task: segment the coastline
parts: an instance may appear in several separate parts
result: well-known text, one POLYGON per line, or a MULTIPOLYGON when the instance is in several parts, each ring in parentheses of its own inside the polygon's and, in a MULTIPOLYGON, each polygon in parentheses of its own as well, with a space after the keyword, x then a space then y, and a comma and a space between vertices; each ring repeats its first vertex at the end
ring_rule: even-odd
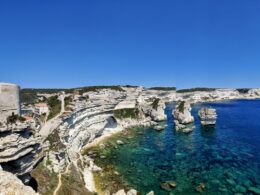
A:
MULTIPOLYGON (((100 144, 107 139, 109 139, 116 135, 125 131, 128 129, 139 127, 150 127, 154 125, 152 123, 148 125, 142 125, 142 122, 140 121, 137 123, 139 124, 129 125, 129 127, 122 127, 112 128, 103 135, 94 139, 91 143, 86 144, 81 150, 82 153, 83 151, 93 147, 97 147, 100 144)), ((89 182, 85 182, 87 190, 91 190, 91 188, 93 192, 101 193, 102 194, 106 194, 102 190, 98 188, 97 179, 95 179, 95 175, 93 172, 93 170, 89 170, 88 168, 88 173, 86 178, 84 174, 84 179, 89 182)), ((193 104, 214 103, 221 102, 231 101, 242 100, 249 100, 247 101, 254 100, 260 100, 260 98, 258 97, 247 98, 249 97, 246 98, 234 98, 218 100, 208 101, 201 101, 191 103, 193 104)), ((96 166, 94 163, 94 159, 91 158, 91 157, 87 157, 92 160, 93 165, 91 166, 96 166)), ((171 102, 166 102, 170 104, 170 103, 177 102, 175 101, 171 102)))
MULTIPOLYGON (((156 122, 152 121, 146 122, 148 121, 136 121, 135 120, 136 124, 122 127, 122 126, 112 129, 111 128, 104 134, 99 137, 95 138, 92 142, 85 145, 81 150, 81 155, 86 156, 85 151, 93 147, 96 147, 104 141, 111 138, 116 135, 125 131, 127 131, 127 129, 131 129, 139 127, 149 127, 153 126, 156 122)), ((92 192, 95 192, 103 194, 105 193, 100 189, 98 187, 97 182, 95 178, 94 170, 92 169, 98 168, 96 169, 101 169, 101 167, 99 167, 94 163, 94 159, 88 156, 89 157, 87 157, 90 162, 90 167, 85 169, 84 171, 84 175, 85 185, 88 190, 92 192)))

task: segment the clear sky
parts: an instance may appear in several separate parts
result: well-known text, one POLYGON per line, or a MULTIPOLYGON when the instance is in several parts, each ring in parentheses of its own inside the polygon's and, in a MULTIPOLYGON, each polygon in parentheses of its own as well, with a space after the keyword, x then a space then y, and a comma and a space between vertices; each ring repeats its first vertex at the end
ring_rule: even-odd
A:
POLYGON ((17 83, 23 87, 74 87, 92 85, 110 85, 125 84, 151 86, 175 86, 179 88, 200 87, 260 87, 260 0, 81 0, 0 0, 0 82, 10 82, 17 83))

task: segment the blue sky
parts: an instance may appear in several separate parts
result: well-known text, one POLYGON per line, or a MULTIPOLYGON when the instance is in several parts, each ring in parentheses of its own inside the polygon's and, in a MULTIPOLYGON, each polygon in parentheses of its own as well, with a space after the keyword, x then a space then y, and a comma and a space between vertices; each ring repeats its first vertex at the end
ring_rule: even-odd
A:
POLYGON ((74 87, 92 85, 112 85, 125 84, 151 86, 175 86, 179 88, 200 87, 260 87, 260 0, 138 0, 41 0, 0 0, 0 81, 17 83, 24 87, 56 87, 74 87))

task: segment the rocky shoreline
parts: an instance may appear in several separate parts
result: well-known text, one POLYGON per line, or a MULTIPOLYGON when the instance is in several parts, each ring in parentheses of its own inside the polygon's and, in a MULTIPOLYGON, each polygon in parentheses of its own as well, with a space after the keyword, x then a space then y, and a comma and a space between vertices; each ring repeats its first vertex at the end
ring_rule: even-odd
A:
MULTIPOLYGON (((66 94, 71 97, 73 102, 70 102, 71 112, 65 115, 60 115, 61 124, 43 141, 40 137, 32 139, 25 147, 19 140, 18 148, 25 149, 27 153, 36 155, 44 147, 43 152, 35 158, 27 158, 33 163, 25 167, 26 173, 31 173, 32 170, 36 168, 35 175, 39 174, 43 169, 37 169, 39 158, 45 157, 43 162, 44 171, 49 170, 58 183, 59 178, 65 177, 61 173, 66 172, 66 168, 74 166, 78 173, 82 178, 80 182, 91 192, 95 191, 92 172, 96 168, 91 158, 83 157, 81 153, 86 148, 91 147, 96 145, 106 138, 131 127, 140 126, 148 126, 157 125, 157 121, 165 120, 166 116, 164 112, 166 102, 184 102, 177 105, 178 110, 183 112, 174 112, 177 129, 187 129, 184 124, 189 124, 193 120, 183 121, 182 113, 184 114, 191 109, 185 102, 193 103, 240 99, 253 99, 260 98, 260 89, 251 89, 243 92, 233 89, 218 89, 210 91, 177 92, 174 90, 164 90, 146 89, 142 87, 121 87, 123 90, 102 89, 95 91, 87 92, 80 95, 76 94, 66 94)), ((13 145, 11 140, 16 139, 14 131, 9 135, 13 137, 7 140, 7 145, 13 145)), ((25 155, 19 151, 15 151, 15 155, 25 155)), ((40 181, 39 179, 38 184, 38 188, 42 190, 40 181)), ((45 194, 46 190, 38 192, 45 194)), ((4 154, 8 151, 4 149, 4 154)), ((0 159, 5 157, 0 155, 0 159)), ((23 161, 18 164, 24 164, 23 161)), ((60 187, 66 187, 65 184, 60 187)))

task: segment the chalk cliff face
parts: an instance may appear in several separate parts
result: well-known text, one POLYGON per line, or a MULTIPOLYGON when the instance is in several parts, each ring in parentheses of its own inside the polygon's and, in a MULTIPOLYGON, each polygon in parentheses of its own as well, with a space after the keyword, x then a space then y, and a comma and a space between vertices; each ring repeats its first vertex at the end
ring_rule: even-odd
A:
MULTIPOLYGON (((91 172, 101 170, 93 165, 93 161, 85 156, 81 158, 81 153, 86 145, 90 145, 94 143, 98 143, 99 138, 111 135, 116 132, 121 131, 130 127, 140 125, 145 126, 156 124, 156 122, 167 119, 164 112, 165 106, 165 102, 169 102, 181 100, 184 101, 182 109, 181 102, 177 103, 176 109, 173 113, 175 118, 176 130, 180 130, 187 133, 193 130, 189 125, 195 120, 191 115, 191 107, 190 103, 231 99, 238 99, 242 97, 253 98, 258 94, 258 90, 253 90, 244 94, 239 93, 239 91, 231 89, 227 90, 221 89, 208 92, 202 92, 178 93, 175 91, 151 90, 140 87, 123 87, 120 91, 107 89, 84 93, 83 96, 89 98, 84 100, 78 94, 76 99, 73 103, 73 111, 65 117, 61 125, 57 128, 58 138, 64 148, 48 155, 52 162, 52 166, 50 170, 54 169, 57 174, 60 170, 64 170, 67 165, 80 159, 86 165, 82 172, 86 186, 89 191, 94 191, 93 183, 91 183, 91 172), (60 160, 62 155, 66 162, 60 160)), ((82 170, 79 166, 77 170, 82 170)))
MULTIPOLYGON (((84 177, 84 181, 89 191, 94 191, 94 188, 89 185, 91 171, 100 171, 89 158, 81 156, 82 149, 88 144, 95 143, 100 137, 109 135, 121 131, 130 127, 139 125, 146 126, 156 124, 157 121, 166 120, 166 116, 164 112, 166 102, 179 101, 173 113, 175 119, 176 129, 188 132, 192 129, 186 126, 193 122, 194 118, 191 115, 191 107, 190 103, 244 98, 249 99, 256 98, 260 98, 260 89, 252 89, 242 93, 237 90, 231 89, 219 89, 208 92, 199 91, 184 93, 177 93, 173 90, 169 91, 165 90, 151 90, 140 87, 122 87, 123 90, 113 90, 107 89, 87 92, 82 95, 88 99, 81 99, 79 94, 73 102, 73 107, 72 112, 61 118, 62 122, 55 131, 56 135, 52 134, 50 138, 55 137, 56 141, 60 143, 61 147, 56 148, 55 151, 50 151, 46 156, 44 161, 47 168, 58 174, 65 171, 67 166, 72 164, 81 172, 84 177), (51 165, 48 165, 48 161, 51 161, 51 165), (78 166, 81 162, 84 166, 78 166)), ((41 157, 39 154, 40 148, 41 138, 35 136, 25 128, 9 128, 11 129, 0 130, 0 163, 4 170, 11 171, 28 183, 30 173, 33 168, 41 157)))
POLYGON ((0 164, 4 170, 9 171, 13 173, 20 178, 25 182, 28 182, 30 179, 30 173, 35 165, 39 159, 38 155, 41 149, 40 143, 42 138, 34 136, 32 132, 25 126, 20 125, 22 126, 4 127, 0 129, 0 164))
POLYGON ((79 106, 75 106, 77 109, 71 115, 67 117, 59 128, 59 133, 62 142, 66 147, 71 158, 76 157, 75 153, 79 153, 83 146, 94 141, 98 137, 110 134, 133 126, 144 125, 150 125, 156 121, 165 120, 166 118, 164 113, 165 103, 160 99, 153 97, 152 101, 147 96, 143 94, 143 88, 126 88, 125 91, 116 91, 106 90, 88 94, 89 99, 79 106))

